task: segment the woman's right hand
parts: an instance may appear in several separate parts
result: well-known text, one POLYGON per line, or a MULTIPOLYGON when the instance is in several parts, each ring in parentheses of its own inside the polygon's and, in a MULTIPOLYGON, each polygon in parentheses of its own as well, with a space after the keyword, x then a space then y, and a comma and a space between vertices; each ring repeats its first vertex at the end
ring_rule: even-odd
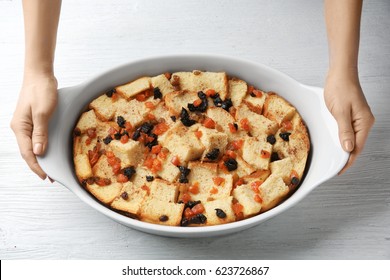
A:
POLYGON ((48 126, 49 120, 57 105, 57 81, 52 73, 33 73, 25 75, 17 104, 11 123, 11 127, 15 134, 21 155, 32 171, 36 173, 40 178, 45 179, 46 174, 39 165, 35 156, 43 155, 48 145, 48 126))

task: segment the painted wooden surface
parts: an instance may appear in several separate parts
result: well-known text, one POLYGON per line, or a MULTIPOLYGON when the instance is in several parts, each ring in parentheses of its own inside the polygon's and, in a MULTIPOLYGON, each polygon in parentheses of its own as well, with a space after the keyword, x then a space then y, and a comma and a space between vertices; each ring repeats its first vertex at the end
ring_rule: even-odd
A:
MULTIPOLYGON (((356 164, 344 175, 324 183, 291 210, 256 227, 234 235, 196 240, 165 238, 146 234, 127 228, 112 221, 90 208, 61 185, 42 181, 29 170, 20 157, 16 143, 9 126, 21 82, 23 59, 23 25, 20 1, 0 1, 0 240, 0 259, 189 259, 193 258, 208 259, 390 259, 390 114, 388 108, 390 104, 390 4, 389 0, 365 1, 362 23, 360 66, 361 83, 377 120, 366 148, 356 164)), ((327 67, 327 48, 322 1, 301 0, 285 1, 212 1, 200 0, 182 1, 68 0, 63 2, 55 67, 60 87, 75 85, 101 71, 136 58, 161 54, 202 52, 232 55, 263 63, 282 71, 306 84, 322 86, 327 67)))

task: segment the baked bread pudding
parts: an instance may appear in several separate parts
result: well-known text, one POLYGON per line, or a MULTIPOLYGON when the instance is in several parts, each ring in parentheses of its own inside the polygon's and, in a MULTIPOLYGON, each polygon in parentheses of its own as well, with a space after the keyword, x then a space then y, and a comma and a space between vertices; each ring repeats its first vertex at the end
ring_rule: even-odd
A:
POLYGON ((238 78, 231 78, 224 72, 204 72, 195 70, 191 72, 166 73, 153 77, 143 77, 105 92, 89 104, 89 109, 80 116, 73 133, 73 156, 76 175, 82 186, 104 205, 122 214, 150 223, 173 226, 208 226, 234 222, 260 214, 278 205, 296 190, 303 176, 310 147, 308 132, 300 115, 291 104, 274 92, 265 92, 250 85, 238 78))

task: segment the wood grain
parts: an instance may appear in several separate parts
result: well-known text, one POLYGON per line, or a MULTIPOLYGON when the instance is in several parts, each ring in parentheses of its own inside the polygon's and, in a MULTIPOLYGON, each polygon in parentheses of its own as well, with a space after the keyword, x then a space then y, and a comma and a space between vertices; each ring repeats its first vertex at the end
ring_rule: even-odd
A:
MULTIPOLYGON (((87 206, 62 186, 42 181, 28 170, 21 158, 9 125, 15 105, 22 77, 23 55, 23 25, 20 1, 0 1, 0 87, 1 91, 0 114, 0 259, 245 259, 390 259, 390 131, 389 127, 390 81, 390 38, 388 34, 390 2, 386 0, 365 1, 362 22, 360 66, 361 83, 376 118, 376 122, 364 151, 357 162, 348 172, 321 185, 300 203, 287 212, 255 228, 224 237, 189 240, 159 237, 139 232, 115 223, 87 206)), ((204 0, 178 1, 144 1, 64 0, 60 24, 55 67, 60 87, 75 85, 101 71, 136 58, 161 54, 202 52, 232 55, 263 63, 282 71, 307 84, 322 86, 327 67, 327 48, 322 1, 299 0, 289 1, 208 1, 204 0)))

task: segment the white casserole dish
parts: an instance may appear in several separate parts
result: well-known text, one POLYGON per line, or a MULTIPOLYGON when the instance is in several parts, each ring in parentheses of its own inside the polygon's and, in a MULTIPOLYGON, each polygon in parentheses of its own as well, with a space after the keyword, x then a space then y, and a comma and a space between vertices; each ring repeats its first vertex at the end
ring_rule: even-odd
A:
POLYGON ((347 162, 349 154, 344 152, 339 142, 337 124, 325 105, 323 98, 323 89, 301 84, 285 74, 260 64, 232 57, 216 55, 173 55, 148 58, 128 63, 105 72, 77 86, 60 89, 58 106, 50 122, 49 133, 49 145, 45 156, 38 158, 38 162, 51 178, 68 188, 83 201, 101 213, 122 224, 148 233, 176 237, 200 237, 221 235, 240 231, 257 225, 272 217, 285 211, 297 203, 315 188, 338 173, 347 162), (81 113, 90 101, 113 87, 145 75, 152 76, 166 72, 185 71, 191 71, 195 69, 211 71, 226 71, 228 75, 240 78, 260 89, 267 91, 274 91, 286 99, 296 107, 307 125, 311 141, 311 151, 305 177, 300 186, 295 193, 280 205, 264 213, 248 219, 228 224, 204 227, 174 227, 145 223, 119 214, 102 205, 89 194, 79 183, 75 175, 72 154, 72 134, 75 124, 81 113))

